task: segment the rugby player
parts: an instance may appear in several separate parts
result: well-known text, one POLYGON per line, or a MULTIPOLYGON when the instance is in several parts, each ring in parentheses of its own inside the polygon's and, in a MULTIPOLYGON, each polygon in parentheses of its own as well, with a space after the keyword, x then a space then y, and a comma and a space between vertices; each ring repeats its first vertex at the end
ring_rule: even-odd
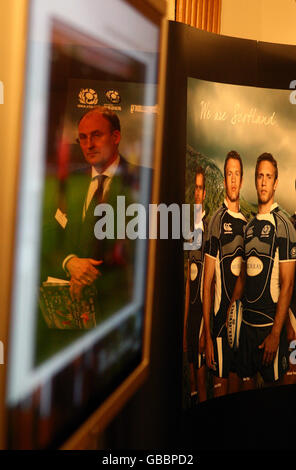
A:
POLYGON ((240 387, 240 381, 236 373, 236 352, 229 346, 226 327, 227 311, 237 279, 240 273, 243 251, 243 234, 246 220, 240 210, 239 197, 243 175, 243 164, 240 156, 236 151, 232 151, 227 154, 224 165, 224 175, 225 199, 223 205, 215 212, 210 221, 206 246, 204 277, 203 311, 206 343, 206 361, 209 368, 213 371, 214 379, 214 397, 238 391, 240 387), (213 323, 211 333, 211 285, 214 278, 215 286, 213 323))
POLYGON ((279 383, 289 369, 289 351, 285 324, 293 290, 296 252, 296 232, 289 218, 282 212, 274 201, 274 197, 278 182, 278 173, 277 162, 271 154, 265 153, 258 157, 255 172, 255 181, 258 199, 258 213, 248 224, 245 231, 244 244, 244 261, 240 277, 235 288, 232 301, 244 295, 243 319, 240 332, 238 356, 238 374, 243 380, 243 390, 256 388, 256 376, 259 371, 266 386, 279 383))
MULTIPOLYGON (((294 285, 291 303, 288 313, 288 316, 286 321, 287 337, 289 346, 290 358, 293 351, 295 351, 296 345, 296 283, 294 279, 294 285)), ((284 376, 282 380, 283 384, 292 384, 296 383, 296 366, 294 358, 295 354, 294 352, 292 361, 293 362, 289 361, 290 365, 288 372, 284 376)), ((296 211, 291 217, 291 222, 296 230, 296 211)))
POLYGON ((205 183, 205 173, 202 167, 198 167, 196 171, 195 180, 195 191, 194 195, 195 205, 200 204, 202 209, 201 221, 195 221, 194 230, 202 230, 202 241, 201 246, 197 249, 189 250, 187 266, 187 275, 185 295, 184 335, 183 338, 183 348, 187 355, 190 373, 190 383, 191 399, 193 406, 198 398, 199 403, 207 399, 206 380, 206 369, 204 355, 204 348, 205 350, 203 323, 202 302, 203 271, 205 242, 207 234, 207 223, 203 206, 206 194, 205 183))

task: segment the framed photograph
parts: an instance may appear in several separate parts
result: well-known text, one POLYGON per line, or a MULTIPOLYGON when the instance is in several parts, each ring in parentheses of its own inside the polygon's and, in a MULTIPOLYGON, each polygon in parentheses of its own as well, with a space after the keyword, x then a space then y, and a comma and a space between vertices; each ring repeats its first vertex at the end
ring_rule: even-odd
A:
POLYGON ((148 4, 139 9, 131 3, 119 0, 107 2, 53 1, 49 5, 39 0, 32 0, 29 5, 26 61, 24 69, 24 103, 21 126, 19 173, 11 296, 9 347, 7 357, 7 380, 6 399, 8 448, 31 449, 65 446, 74 449, 94 424, 102 429, 146 378, 149 362, 151 297, 153 292, 154 274, 153 265, 154 242, 141 231, 141 223, 146 220, 143 214, 150 203, 157 200, 158 181, 155 177, 160 161, 162 102, 159 98, 161 89, 160 52, 163 11, 148 4), (31 423, 25 434, 21 424, 25 418, 31 423), (65 443, 76 430, 73 439, 65 443))

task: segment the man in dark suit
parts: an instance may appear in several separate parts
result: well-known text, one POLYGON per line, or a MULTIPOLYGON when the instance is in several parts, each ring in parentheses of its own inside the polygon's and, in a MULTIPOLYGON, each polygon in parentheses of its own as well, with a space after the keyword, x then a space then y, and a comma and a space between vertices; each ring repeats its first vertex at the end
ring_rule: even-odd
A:
POLYGON ((117 196, 125 196, 125 207, 134 202, 138 202, 136 197, 139 183, 139 168, 127 162, 119 153, 118 149, 121 137, 120 121, 117 115, 104 107, 99 107, 89 110, 80 120, 78 126, 78 140, 86 162, 90 165, 91 175, 87 180, 80 177, 81 187, 75 187, 75 195, 67 204, 68 208, 67 215, 68 221, 65 231, 65 255, 62 264, 70 279, 72 299, 78 299, 85 286, 95 284, 98 289, 98 298, 101 312, 111 313, 131 298, 132 292, 133 261, 134 243, 124 237, 118 239, 118 234, 114 233, 114 239, 107 239, 99 240, 95 235, 94 230, 98 217, 94 215, 94 208, 101 203, 108 203, 114 212, 114 228, 118 227, 116 218, 126 215, 117 213, 117 196))
MULTIPOLYGON (((131 217, 125 216, 125 209, 117 211, 117 197, 124 197, 126 209, 131 203, 143 202, 140 198, 139 179, 141 175, 141 189, 143 180, 151 177, 151 170, 133 165, 121 156, 118 149, 121 136, 120 122, 117 115, 104 107, 90 109, 78 122, 78 140, 84 158, 78 169, 70 173, 63 187, 63 192, 59 192, 57 180, 49 171, 44 192, 40 263, 40 283, 50 277, 69 280, 73 302, 90 294, 89 290, 95 290, 95 313, 97 325, 123 308, 131 304, 135 298, 136 288, 135 275, 136 271, 135 248, 143 247, 147 240, 132 240, 125 236, 126 227, 131 217), (115 215, 109 221, 114 224, 114 238, 98 239, 94 232, 96 226, 104 217, 95 215, 95 207, 100 208, 107 203, 115 215), (117 229, 118 217, 123 217, 120 234, 117 229)), ((74 341, 88 330, 70 326, 60 329, 53 327, 48 328, 48 316, 40 311, 37 324, 36 364, 41 362, 74 341)), ((135 316, 124 326, 134 331, 135 316)), ((141 270, 145 269, 142 259, 141 270)), ((63 323, 70 322, 63 317, 63 323)))

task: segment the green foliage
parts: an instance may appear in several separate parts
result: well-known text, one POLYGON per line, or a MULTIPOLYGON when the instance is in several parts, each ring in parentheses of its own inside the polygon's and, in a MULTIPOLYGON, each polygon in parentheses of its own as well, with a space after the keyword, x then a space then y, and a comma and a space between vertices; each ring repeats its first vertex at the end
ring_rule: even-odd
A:
POLYGON ((206 196, 204 206, 207 214, 211 216, 223 202, 224 196, 223 175, 221 171, 214 162, 214 161, 196 151, 191 147, 187 145, 186 158, 186 188, 185 199, 186 203, 194 204, 195 173, 198 166, 200 166, 205 170, 206 182, 206 196))

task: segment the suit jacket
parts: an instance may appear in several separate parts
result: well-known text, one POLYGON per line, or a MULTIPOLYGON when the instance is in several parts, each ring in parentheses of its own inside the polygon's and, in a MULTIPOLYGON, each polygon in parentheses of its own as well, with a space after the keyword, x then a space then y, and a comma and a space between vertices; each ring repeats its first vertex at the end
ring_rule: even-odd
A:
MULTIPOLYGON (((48 232, 46 238, 54 238, 56 246, 43 258, 46 268, 45 276, 50 275, 65 278, 66 274, 61 267, 66 256, 72 253, 82 258, 91 258, 104 261, 98 268, 102 274, 95 283, 98 291, 99 312, 97 316, 101 320, 130 301, 133 293, 133 282, 135 258, 135 241, 126 239, 117 239, 117 196, 125 196, 125 207, 132 203, 139 202, 139 180, 141 168, 127 162, 121 155, 120 162, 111 182, 106 198, 103 202, 107 203, 114 209, 114 239, 99 240, 95 237, 94 228, 100 218, 87 211, 84 221, 82 218, 83 207, 90 181, 90 173, 83 171, 76 172, 69 177, 65 197, 65 205, 68 222, 64 230, 55 220, 46 227, 48 232)), ((150 170, 144 173, 150 178, 150 170)), ((126 217, 126 224, 130 218, 126 217)))

